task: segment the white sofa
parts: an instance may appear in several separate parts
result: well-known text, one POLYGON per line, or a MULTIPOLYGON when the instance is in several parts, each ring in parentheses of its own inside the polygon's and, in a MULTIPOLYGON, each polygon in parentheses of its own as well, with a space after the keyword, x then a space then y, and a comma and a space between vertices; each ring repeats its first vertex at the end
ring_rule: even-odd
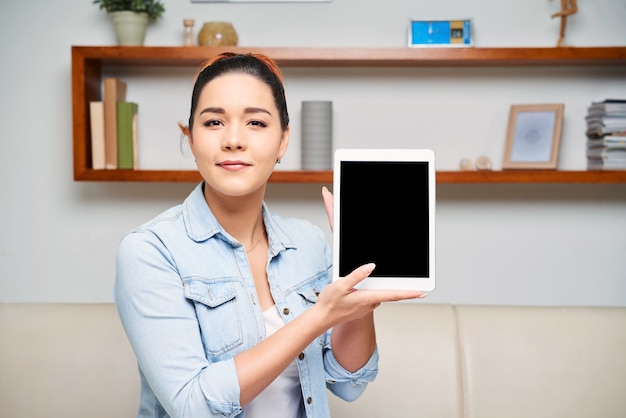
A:
MULTIPOLYGON (((626 417, 626 308, 462 306, 398 303, 384 305, 377 311, 376 318, 381 359, 379 376, 356 402, 346 403, 330 396, 333 418, 351 417, 500 418, 621 418, 626 417)), ((112 304, 0 304, 0 418, 130 418, 135 416, 138 400, 139 382, 134 357, 112 304)))

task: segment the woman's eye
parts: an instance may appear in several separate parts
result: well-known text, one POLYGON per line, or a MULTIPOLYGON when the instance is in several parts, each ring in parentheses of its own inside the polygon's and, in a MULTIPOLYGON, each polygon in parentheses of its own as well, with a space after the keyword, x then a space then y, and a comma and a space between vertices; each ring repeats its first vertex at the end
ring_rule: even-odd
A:
POLYGON ((252 120, 248 123, 250 123, 250 125, 262 127, 266 127, 268 125, 264 122, 259 120, 252 120))
POLYGON ((203 123, 203 126, 208 127, 214 126, 218 126, 222 123, 218 120, 208 120, 203 123))

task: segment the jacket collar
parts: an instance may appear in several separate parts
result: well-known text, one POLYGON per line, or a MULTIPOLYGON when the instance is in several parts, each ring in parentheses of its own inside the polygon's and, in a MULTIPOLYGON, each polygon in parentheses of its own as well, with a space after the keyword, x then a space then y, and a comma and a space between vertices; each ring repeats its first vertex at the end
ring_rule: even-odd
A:
MULTIPOLYGON (((183 203, 183 218, 188 237, 197 242, 205 241, 215 236, 219 237, 233 246, 242 245, 223 229, 211 211, 204 197, 204 182, 200 182, 183 203)), ((284 249, 296 247, 293 241, 280 225, 268 209, 266 202, 263 202, 263 217, 267 233, 272 254, 276 254, 284 249)))

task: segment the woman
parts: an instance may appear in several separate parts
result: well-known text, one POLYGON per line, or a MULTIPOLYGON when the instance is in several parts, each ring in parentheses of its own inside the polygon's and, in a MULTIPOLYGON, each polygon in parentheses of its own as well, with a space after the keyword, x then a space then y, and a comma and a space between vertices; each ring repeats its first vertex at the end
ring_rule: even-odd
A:
MULTIPOLYGON (((115 303, 138 361, 142 387, 138 417, 329 417, 326 388, 347 401, 357 398, 377 373, 377 355, 372 311, 382 302, 423 296, 420 292, 357 290, 353 287, 373 270, 373 264, 363 266, 331 285, 331 254, 321 231, 309 222, 272 215, 263 199, 269 176, 286 151, 289 138, 289 121, 281 74, 274 61, 262 55, 225 53, 210 60, 197 76, 192 96, 189 124, 182 129, 188 140, 203 180, 181 205, 172 208, 122 238, 118 252, 115 303)), ((323 189, 325 204, 331 220, 332 194, 323 189)))

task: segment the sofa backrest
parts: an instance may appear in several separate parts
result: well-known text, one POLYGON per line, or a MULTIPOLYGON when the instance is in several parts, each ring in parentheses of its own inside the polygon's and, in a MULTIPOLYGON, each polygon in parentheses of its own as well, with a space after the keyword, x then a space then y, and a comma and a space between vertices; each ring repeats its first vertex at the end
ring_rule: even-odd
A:
POLYGON ((438 417, 491 418, 626 418, 626 308, 562 307, 460 306, 395 303, 382 305, 375 314, 380 354, 379 376, 356 401, 348 405, 331 396, 331 407, 334 418, 438 417))
MULTIPOLYGON (((333 418, 415 418, 503 418, 623 418, 626 414, 626 308, 459 306, 413 303, 395 303, 381 305, 375 316, 381 358, 378 377, 357 401, 346 403, 329 394, 333 418)), ((0 418, 133 418, 138 408, 139 380, 135 359, 112 304, 0 304, 0 418)))

